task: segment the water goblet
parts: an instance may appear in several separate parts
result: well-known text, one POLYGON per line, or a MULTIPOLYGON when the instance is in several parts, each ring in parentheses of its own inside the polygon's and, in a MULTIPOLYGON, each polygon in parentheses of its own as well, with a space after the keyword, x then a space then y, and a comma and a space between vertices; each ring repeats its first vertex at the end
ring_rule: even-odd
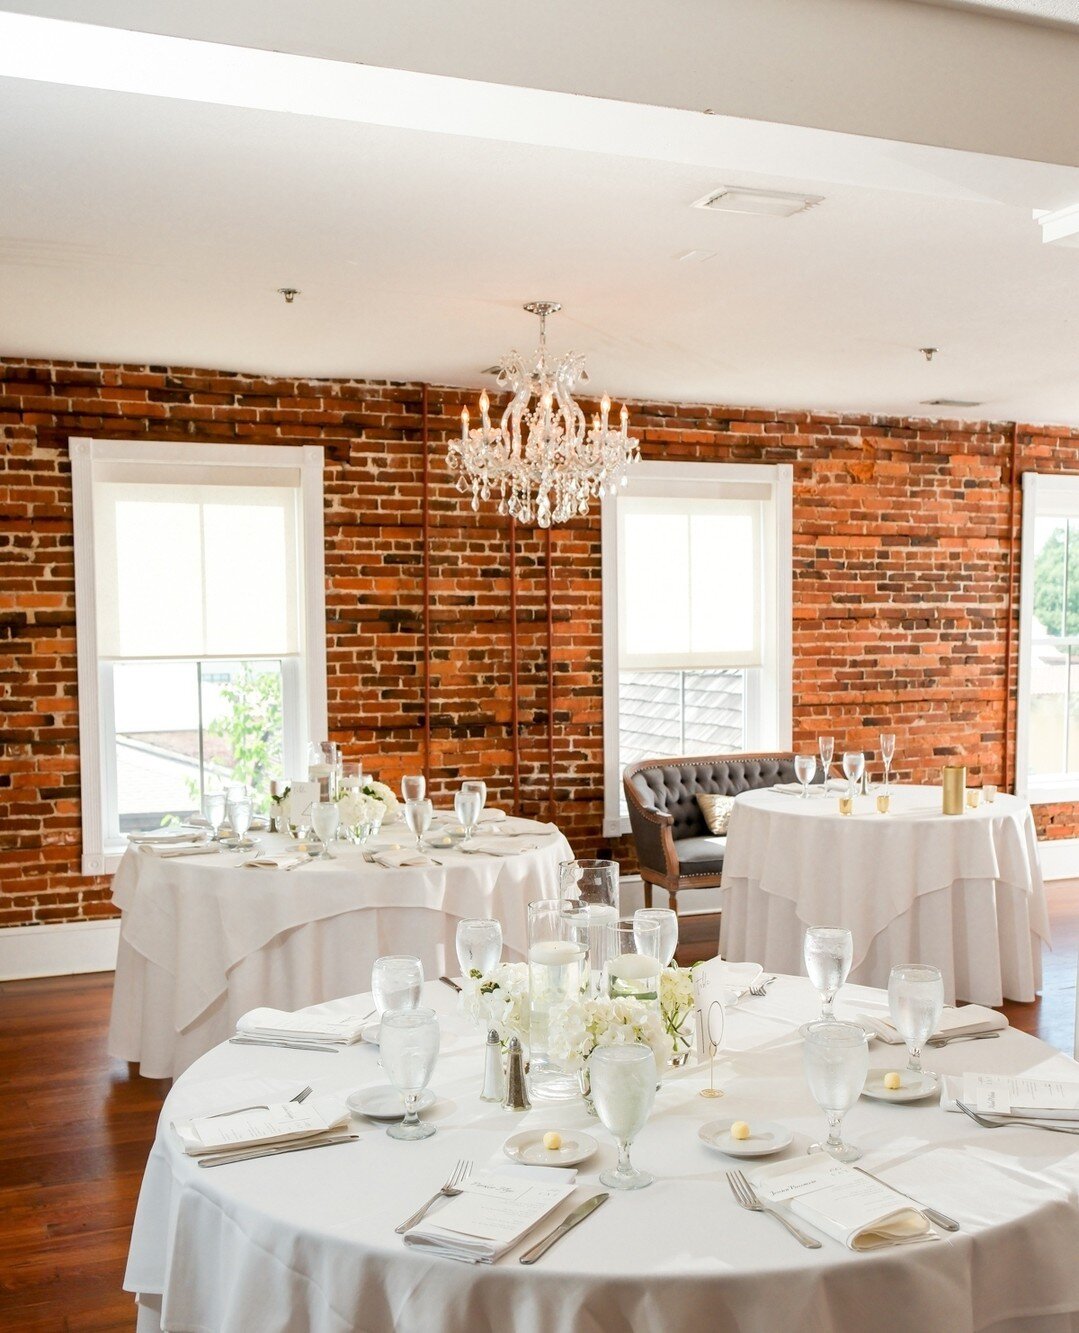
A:
POLYGON ((220 792, 213 792, 204 794, 202 805, 202 813, 209 823, 215 841, 220 839, 220 830, 224 822, 226 802, 225 794, 220 792))
POLYGON ((403 777, 401 781, 401 788, 402 800, 406 803, 424 799, 426 792, 426 781, 422 775, 409 775, 403 777))
POLYGON ((652 1184, 655 1177, 632 1166, 629 1148, 647 1121, 655 1099, 657 1076, 656 1064, 652 1050, 644 1044, 596 1047, 589 1060, 590 1093, 599 1119, 614 1137, 618 1147, 618 1162, 614 1169, 601 1173, 599 1180, 609 1188, 629 1190, 642 1188, 652 1184))
POLYGON ((428 1085, 439 1053, 440 1039, 438 1020, 433 1010, 422 1008, 404 1010, 390 1010, 382 1016, 379 1041, 381 1063, 391 1083, 405 1099, 405 1115, 402 1121, 390 1125, 386 1132, 389 1137, 404 1140, 417 1140, 429 1137, 436 1132, 433 1124, 420 1122, 416 1108, 417 1097, 428 1085))
POLYGON ((607 993, 611 999, 630 998, 651 1004, 658 1003, 659 977, 663 967, 660 956, 660 926, 655 920, 639 920, 635 917, 622 919, 608 925, 607 962, 607 993))
POLYGON ((456 950, 462 977, 475 979, 487 975, 496 967, 501 958, 503 946, 502 927, 496 919, 459 920, 456 932, 456 950))
POLYGON ((894 733, 881 733, 879 738, 881 755, 884 766, 884 786, 886 793, 889 789, 890 769, 894 755, 896 738, 894 733))
POLYGON ((635 928, 638 922, 654 922, 659 928, 659 939, 658 956, 663 969, 671 966, 678 944, 679 926, 677 913, 670 908, 642 908, 635 911, 633 919, 635 928))
POLYGON ((252 820, 252 801, 248 798, 238 800, 234 799, 229 801, 227 807, 227 817, 238 846, 242 847, 251 845, 246 842, 246 836, 252 820))
POLYGON ((834 755, 834 736, 820 736, 818 742, 818 746, 823 773, 824 785, 826 790, 834 755))
POLYGON ((843 1141, 841 1133, 843 1117, 857 1101, 863 1089, 868 1069, 868 1039, 864 1030, 855 1023, 816 1021, 803 1028, 806 1078, 815 1101, 827 1117, 829 1132, 825 1141, 811 1145, 809 1152, 823 1151, 840 1162, 852 1162, 861 1158, 861 1150, 843 1141))
POLYGON ((836 1022, 833 1010, 836 994, 845 982, 852 966, 853 944, 851 931, 845 928, 814 927, 807 929, 804 940, 804 958, 807 974, 820 996, 822 1005, 820 1022, 836 1022))
POLYGON ((487 789, 486 784, 483 780, 477 779, 466 779, 461 782, 461 791, 474 791, 479 797, 479 805, 480 813, 485 808, 487 796, 487 789))
POLYGON ((422 851, 423 838, 431 824, 433 816, 433 809, 432 802, 426 798, 406 801, 405 812, 405 817, 407 825, 416 838, 416 846, 418 851, 422 851))
POLYGON ((815 776, 817 764, 815 755, 810 754, 795 755, 794 765, 796 778, 802 785, 802 799, 808 799, 809 791, 809 785, 815 776))
POLYGON ((465 843, 474 837, 477 823, 482 809, 481 795, 473 788, 467 789, 463 783, 461 788, 454 796, 454 807, 456 818, 465 830, 465 843))
POLYGON ((925 1076, 921 1061, 921 1050, 926 1041, 935 1033, 939 1025, 944 1003, 944 992, 942 974, 936 967, 918 964, 895 965, 891 970, 888 988, 890 1017, 906 1044, 908 1053, 907 1071, 921 1078, 925 1076))
POLYGON ((335 859, 329 850, 329 846, 336 838, 339 826, 340 814, 337 803, 333 801, 315 803, 312 810, 312 822, 314 831, 323 847, 317 859, 335 859))
POLYGON ((865 758, 863 752, 845 752, 842 759, 843 770, 848 782, 848 794, 852 797, 857 794, 857 789, 862 779, 865 768, 865 758))
POLYGON ((413 956, 391 955, 377 958, 373 966, 371 987, 373 1000, 380 1017, 390 1010, 414 1010, 418 1004, 424 979, 423 967, 420 959, 413 956))

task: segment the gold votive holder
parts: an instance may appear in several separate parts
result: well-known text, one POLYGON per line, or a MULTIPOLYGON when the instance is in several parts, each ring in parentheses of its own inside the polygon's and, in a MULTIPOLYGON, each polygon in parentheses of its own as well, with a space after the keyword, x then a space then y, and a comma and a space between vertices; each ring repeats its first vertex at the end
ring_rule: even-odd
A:
POLYGON ((890 794, 883 793, 876 796, 876 808, 879 814, 888 814, 890 807, 890 794))
POLYGON ((966 796, 966 802, 968 807, 972 809, 978 808, 980 804, 981 794, 980 790, 975 788, 967 789, 966 796))
POLYGON ((942 813, 949 816, 962 814, 965 807, 966 765, 947 765, 942 768, 942 813))
POLYGON ((993 784, 985 784, 983 787, 983 793, 987 803, 994 803, 997 793, 997 786, 993 784))
POLYGON ((853 813, 853 798, 850 796, 840 796, 838 803, 840 815, 849 816, 853 813))

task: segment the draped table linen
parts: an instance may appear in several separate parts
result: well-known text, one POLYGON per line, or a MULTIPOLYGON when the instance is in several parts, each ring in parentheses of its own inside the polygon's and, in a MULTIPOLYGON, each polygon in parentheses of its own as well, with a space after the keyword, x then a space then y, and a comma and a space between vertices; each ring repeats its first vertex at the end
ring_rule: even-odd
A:
POLYGON ((722 884, 721 953, 731 959, 754 958, 770 971, 801 972, 804 929, 811 925, 845 926, 853 931, 854 953, 851 981, 886 987, 890 968, 898 962, 926 962, 941 968, 949 1003, 957 998, 992 1006, 1008 999, 1032 1002, 1041 984, 1041 944, 1051 937, 1032 814, 1027 803, 1005 793, 958 816, 943 816, 939 787, 895 787, 888 815, 876 812, 874 795, 856 798, 854 815, 840 816, 835 794, 800 796, 766 790, 743 793, 735 799, 727 837, 722 884))
MULTIPOLYGON (((389 869, 366 862, 360 851, 342 844, 334 848, 335 861, 316 861, 291 871, 245 868, 239 854, 165 859, 129 847, 113 879, 113 901, 123 912, 108 1047, 115 1057, 138 1064, 146 1077, 172 1077, 231 1033, 239 1016, 260 1004, 291 1010, 351 992, 366 983, 378 955, 399 953, 419 955, 429 977, 456 969, 455 932, 460 919, 495 917, 502 921, 507 959, 525 956, 528 901, 558 895, 558 864, 573 858, 568 842, 554 826, 530 823, 536 840, 504 838, 513 855, 492 857, 439 849, 430 855, 443 864, 389 869)), ((407 829, 388 831, 368 846, 374 850, 412 843, 407 829)), ((263 836, 261 849, 270 854, 290 845, 282 835, 263 836)))
MULTIPOLYGON (((433 1079, 435 1136, 419 1143, 390 1141, 382 1126, 354 1118, 356 1143, 205 1170, 184 1155, 169 1122, 177 1117, 290 1095, 308 1083, 320 1094, 385 1082, 374 1046, 351 1047, 338 1055, 222 1046, 186 1071, 166 1101, 140 1195, 124 1288, 140 1294, 139 1332, 210 1330, 221 1333, 610 1333, 772 1333, 787 1328, 819 1333, 885 1328, 891 1333, 1079 1333, 1079 1138, 1021 1127, 987 1131, 931 1100, 894 1106, 862 1098, 846 1118, 845 1134, 867 1152, 863 1164, 958 1219, 963 1230, 931 1243, 857 1254, 826 1238, 818 1251, 804 1250, 771 1219, 738 1210, 724 1177, 727 1168, 754 1165, 718 1156, 698 1140, 698 1126, 717 1117, 781 1121, 795 1132, 785 1157, 799 1156, 826 1128, 805 1084, 799 1024, 815 1016, 820 1003, 805 979, 791 977, 730 1010, 716 1076, 723 1100, 700 1099, 705 1065, 667 1074, 632 1158, 658 1178, 648 1190, 619 1194, 529 1268, 517 1256, 599 1186, 597 1175, 616 1160, 612 1139, 579 1101, 516 1114, 479 1101, 483 1061, 481 1033, 469 1027, 448 987, 428 983, 422 1001, 441 1013, 442 1049, 433 1079), (505 1162, 501 1145, 511 1133, 552 1128, 585 1130, 599 1140, 599 1153, 579 1166, 577 1194, 496 1266, 479 1268, 407 1249, 393 1228, 439 1187, 463 1157, 478 1171, 505 1162)), ((1079 1065, 1032 1038, 1009 1030, 1001 1038, 929 1052, 926 1066, 945 1073, 973 1070, 1079 1079, 1079 1065)), ((850 985, 840 994, 839 1015, 887 1011, 882 993, 850 985)), ((870 1064, 893 1067, 902 1055, 875 1042, 870 1064)), ((366 996, 334 1002, 354 1010, 366 996)))

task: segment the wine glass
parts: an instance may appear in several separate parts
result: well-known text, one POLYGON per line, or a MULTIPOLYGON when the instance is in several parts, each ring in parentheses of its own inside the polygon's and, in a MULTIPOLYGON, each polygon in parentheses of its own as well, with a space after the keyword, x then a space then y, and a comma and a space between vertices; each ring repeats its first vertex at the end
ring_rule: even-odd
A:
POLYGON ((935 967, 917 964, 896 965, 891 969, 888 988, 890 1017, 906 1044, 909 1056, 907 1070, 922 1079, 925 1075, 921 1062, 921 1048, 938 1028, 944 1004, 944 990, 941 972, 935 967))
POLYGON ((862 1093, 868 1069, 868 1038, 862 1027, 853 1023, 816 1021, 803 1028, 805 1072, 811 1093, 828 1120, 829 1131, 826 1141, 811 1145, 809 1152, 822 1151, 842 1162, 857 1161, 862 1155, 859 1149, 843 1142, 841 1135, 842 1119, 862 1093))
POLYGON ((336 838, 339 826, 340 814, 337 803, 333 801, 315 803, 312 810, 312 823, 314 831, 322 845, 322 850, 317 859, 335 859, 329 851, 329 846, 336 838))
POLYGON ((241 799, 231 799, 227 804, 227 818, 238 846, 245 847, 245 839, 252 820, 252 802, 250 798, 245 797, 241 799))
MULTIPOLYGON (((486 783, 483 780, 477 779, 469 779, 461 781, 461 791, 471 791, 476 793, 479 797, 479 811, 481 814, 486 805, 487 793, 486 783)), ((479 817, 477 814, 477 821, 479 817)))
POLYGON ((659 977, 663 967, 660 956, 660 926, 655 920, 638 920, 635 916, 610 923, 608 929, 607 991, 611 999, 630 998, 654 1004, 658 999, 659 977))
POLYGON ((433 814, 432 802, 427 799, 415 799, 407 801, 405 808, 405 817, 407 825, 416 837, 417 850, 422 852, 422 843, 423 837, 431 825, 433 814))
POLYGON ((462 784, 461 788, 454 796, 454 809, 458 821, 463 827, 465 831, 465 841, 469 840, 474 836, 476 827, 482 808, 481 796, 474 788, 466 790, 466 785, 462 784))
POLYGON ((864 752, 844 752, 842 762, 843 770, 848 782, 848 794, 852 797, 856 794, 857 788, 861 781, 865 766, 864 752))
POLYGON ((402 777, 401 786, 402 798, 406 805, 410 802, 424 799, 426 792, 426 782, 423 775, 410 775, 402 777))
POLYGON ((822 1005, 820 1022, 835 1022, 833 1008, 836 994, 846 980, 852 966, 853 944, 851 931, 843 928, 814 927, 807 929, 804 940, 804 958, 807 974, 820 996, 822 1005))
POLYGON ((635 911, 633 919, 636 931, 637 922, 654 922, 659 928, 658 956, 662 967, 667 969, 671 964, 678 944, 679 926, 677 913, 670 908, 642 908, 635 911))
POLYGON ((429 1082, 439 1053, 440 1039, 438 1020, 433 1010, 424 1008, 389 1011, 382 1016, 379 1040, 381 1063, 391 1083, 403 1095, 405 1102, 405 1116, 401 1122, 392 1124, 387 1128, 387 1135, 395 1139, 416 1140, 429 1137, 435 1133, 435 1125, 420 1122, 416 1108, 417 1098, 429 1082))
POLYGON ((590 1091, 599 1119, 615 1138, 618 1146, 618 1161, 615 1168, 601 1173, 599 1180, 609 1188, 630 1190, 642 1188, 653 1183, 654 1177, 633 1167, 630 1158, 630 1147, 647 1121, 655 1099, 657 1072, 653 1051, 643 1043, 630 1045, 598 1047, 593 1051, 589 1061, 590 1091))
POLYGON ((456 950, 462 977, 467 979, 485 976, 495 968, 501 959, 503 944, 502 927, 496 919, 459 920, 456 932, 456 950))
POLYGON ((881 755, 884 765, 884 788, 887 793, 889 789, 889 777, 892 760, 894 756, 896 738, 894 733, 881 733, 879 738, 881 755))
POLYGON ((412 1010, 418 1005, 424 978, 422 962, 419 958, 412 956, 390 956, 379 957, 373 965, 371 988, 373 1001, 381 1018, 389 1010, 412 1010))
POLYGON ((818 741, 818 745, 824 780, 824 786, 826 791, 834 754, 834 736, 821 736, 818 741))
POLYGON ((802 799, 808 799, 809 793, 808 788, 816 773, 816 757, 811 754, 801 754, 795 756, 794 764, 796 778, 802 785, 802 799))

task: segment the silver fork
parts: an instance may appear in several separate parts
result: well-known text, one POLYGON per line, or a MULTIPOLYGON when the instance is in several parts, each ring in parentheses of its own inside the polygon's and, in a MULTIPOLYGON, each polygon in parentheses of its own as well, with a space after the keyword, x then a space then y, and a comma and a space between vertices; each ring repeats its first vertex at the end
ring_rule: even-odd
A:
POLYGON ((960 1110, 982 1127, 992 1129, 1018 1126, 1040 1128, 1049 1131, 1075 1135, 1079 1134, 1079 1126, 1073 1128, 1047 1123, 1037 1119, 1025 1119, 1013 1117, 1006 1119, 990 1119, 977 1112, 961 1101, 955 1102, 960 1110))
POLYGON ((941 1048, 956 1042, 996 1039, 1000 1035, 999 1031, 971 1034, 961 1034, 947 1037, 933 1038, 926 1041, 926 1046, 934 1048, 941 1048))
POLYGON ((777 1220, 806 1248, 821 1248, 821 1241, 806 1235, 780 1212, 760 1200, 741 1170, 731 1170, 726 1173, 728 1182, 739 1205, 747 1210, 766 1213, 777 1220))
POLYGON ((402 1234, 418 1223, 438 1199, 442 1197, 452 1198, 462 1193, 461 1186, 471 1174, 472 1161, 459 1160, 447 1181, 427 1202, 404 1222, 395 1228, 396 1234, 402 1234))
MULTIPOLYGON (((214 1114, 206 1118, 219 1118, 227 1116, 257 1109, 269 1109, 264 1105, 255 1105, 214 1114)), ((311 1094, 312 1090, 311 1086, 307 1086, 293 1097, 289 1101, 296 1104, 302 1103, 311 1094)))
POLYGON ((760 978, 749 986, 749 994, 755 997, 763 997, 766 993, 767 987, 777 979, 775 975, 764 978, 760 978))

